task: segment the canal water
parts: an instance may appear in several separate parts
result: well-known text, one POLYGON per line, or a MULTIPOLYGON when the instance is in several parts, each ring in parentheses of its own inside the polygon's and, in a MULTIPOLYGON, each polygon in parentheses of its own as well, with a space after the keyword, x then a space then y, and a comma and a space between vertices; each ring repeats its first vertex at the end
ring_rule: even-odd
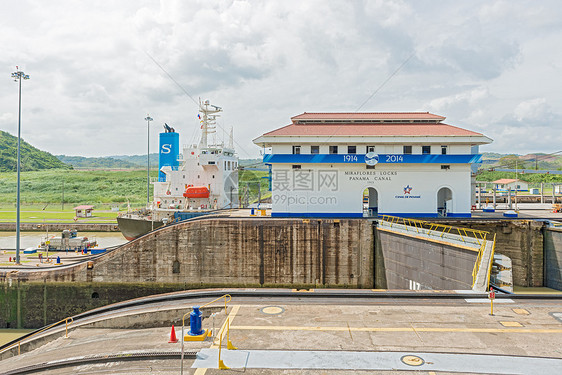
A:
POLYGON ((24 329, 0 329, 0 346, 5 344, 29 332, 33 331, 34 330, 24 329))
MULTIPOLYGON (((98 244, 97 248, 102 248, 119 245, 126 243, 127 241, 120 232, 79 232, 77 236, 84 236, 91 240, 96 240, 98 244)), ((20 249, 24 249, 30 247, 37 246, 47 238, 47 232, 20 232, 20 249)), ((16 232, 0 232, 0 250, 16 249, 16 232)), ((60 237, 62 233, 56 232, 49 232, 48 237, 54 236, 60 237)))

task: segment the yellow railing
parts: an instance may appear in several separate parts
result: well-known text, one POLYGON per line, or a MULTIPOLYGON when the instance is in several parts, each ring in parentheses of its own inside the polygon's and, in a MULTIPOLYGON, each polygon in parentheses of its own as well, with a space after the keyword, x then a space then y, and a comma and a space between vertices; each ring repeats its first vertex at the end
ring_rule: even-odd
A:
POLYGON ((21 345, 22 341, 27 340, 41 333, 45 332, 45 331, 58 325, 63 322, 65 322, 65 338, 68 338, 68 326, 73 322, 73 318, 72 317, 68 317, 64 319, 50 325, 40 330, 33 333, 32 335, 22 338, 16 342, 3 349, 4 351, 12 348, 17 345, 18 347, 18 355, 22 354, 21 353, 21 345), (69 322, 70 319, 70 324, 69 322))
MULTIPOLYGON (((477 275, 479 271, 480 265, 484 251, 486 247, 486 243, 484 243, 481 247, 478 253, 477 259, 474 266, 472 274, 473 280, 472 287, 475 284, 477 275)), ((493 262, 493 258, 495 250, 496 240, 496 234, 494 234, 492 245, 492 249, 490 257, 490 263, 488 268, 486 285, 486 289, 488 289, 489 285, 491 271, 493 262)))
POLYGON ((477 258, 474 265, 472 273, 472 280, 473 278, 472 284, 473 288, 476 281, 476 278, 479 270, 482 257, 486 247, 486 243, 485 243, 483 244, 482 244, 478 252, 477 258))
POLYGON ((232 298, 231 295, 227 294, 224 295, 213 300, 201 306, 200 307, 200 308, 204 308, 217 301, 224 298, 225 300, 224 304, 225 314, 227 313, 227 303, 229 303, 230 302, 232 298))
MULTIPOLYGON (((223 340, 224 330, 220 333, 219 347, 218 360, 218 368, 222 370, 226 369, 230 368, 226 366, 221 358, 221 354, 222 344, 223 340)), ((226 322, 227 338, 227 349, 230 350, 235 350, 238 348, 234 346, 230 340, 229 336, 230 326, 229 318, 228 317, 226 322)))
MULTIPOLYGON (((182 316, 181 340, 181 361, 180 374, 183 374, 184 344, 184 335, 185 317, 190 314, 191 314, 191 311, 186 313, 182 316)), ((220 300, 224 298, 224 310, 226 315, 227 313, 227 305, 231 300, 232 299, 231 295, 227 294, 224 295, 213 300, 199 307, 201 309, 205 307, 207 307, 213 303, 220 300)), ((221 339, 222 341, 222 337, 221 335, 221 339)))
MULTIPOLYGON (((228 294, 226 294, 213 300, 199 307, 201 309, 208 306, 213 303, 219 300, 224 298, 225 300, 224 306, 225 314, 227 313, 227 303, 231 301, 232 297, 228 294)), ((190 314, 191 314, 191 310, 190 312, 185 313, 182 318, 182 341, 183 339, 183 332, 185 324, 185 317, 190 314)))
POLYGON ((391 228, 393 224, 398 224, 413 227, 418 234, 423 229, 427 231, 426 234, 431 235, 436 235, 442 238, 446 234, 452 234, 460 236, 461 240, 466 243, 465 238, 475 238, 480 245, 486 242, 489 232, 472 229, 455 227, 448 225, 438 223, 434 223, 422 220, 405 218, 385 215, 381 215, 379 218, 389 223, 390 223, 391 228))
POLYGON ((492 249, 491 253, 489 266, 487 276, 487 282, 486 284, 488 290, 490 284, 490 280, 491 272, 493 264, 495 250, 496 240, 496 235, 494 234, 492 249))
MULTIPOLYGON (((466 243, 469 238, 476 240, 479 245, 478 255, 472 271, 472 286, 474 286, 479 269, 484 251, 485 251, 490 232, 466 228, 455 227, 448 225, 438 223, 434 223, 422 220, 397 217, 393 216, 383 215, 378 217, 386 222, 390 223, 390 227, 395 224, 407 226, 416 229, 414 230, 418 233, 422 232, 430 236, 433 235, 442 238, 447 234, 458 235, 462 241, 466 243)), ((493 243, 493 249, 495 248, 495 236, 494 234, 493 243)), ((488 272, 488 286, 489 284, 489 274, 491 266, 488 272)), ((493 251, 492 249, 492 257, 491 261, 493 261, 493 251)))

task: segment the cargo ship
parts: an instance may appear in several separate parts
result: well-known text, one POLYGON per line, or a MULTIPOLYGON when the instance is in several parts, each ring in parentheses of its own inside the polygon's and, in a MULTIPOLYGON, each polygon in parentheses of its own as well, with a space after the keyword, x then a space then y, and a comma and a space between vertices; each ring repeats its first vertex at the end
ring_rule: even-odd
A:
POLYGON ((179 133, 165 123, 164 130, 159 136, 159 173, 157 178, 151 182, 154 188, 153 200, 148 207, 135 211, 129 211, 118 216, 117 220, 120 230, 126 239, 132 240, 162 226, 170 223, 184 220, 239 206, 238 191, 238 157, 234 148, 232 129, 227 144, 217 142, 216 122, 223 109, 206 101, 200 103, 198 116, 201 134, 199 143, 183 147, 182 153, 179 152, 179 133))

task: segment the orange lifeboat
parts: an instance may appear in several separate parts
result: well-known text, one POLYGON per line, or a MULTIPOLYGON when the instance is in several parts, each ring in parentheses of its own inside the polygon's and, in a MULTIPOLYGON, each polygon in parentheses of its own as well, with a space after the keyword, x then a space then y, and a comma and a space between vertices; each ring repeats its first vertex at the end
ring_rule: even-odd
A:
POLYGON ((191 186, 186 188, 186 190, 183 194, 184 197, 189 198, 209 198, 210 192, 208 188, 204 186, 191 186))

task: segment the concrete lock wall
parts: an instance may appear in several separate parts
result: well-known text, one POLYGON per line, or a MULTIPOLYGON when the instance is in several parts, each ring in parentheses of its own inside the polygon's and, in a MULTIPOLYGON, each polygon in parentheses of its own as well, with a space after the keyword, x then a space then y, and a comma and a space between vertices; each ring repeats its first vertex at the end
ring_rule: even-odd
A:
POLYGON ((257 219, 248 220, 226 219, 211 219, 185 223, 165 228, 131 242, 117 250, 95 260, 90 270, 85 263, 52 271, 39 271, 17 275, 19 281, 40 280, 64 282, 134 282, 179 283, 196 287, 225 286, 274 286, 289 285, 299 287, 332 286, 360 288, 373 286, 373 241, 371 225, 367 220, 343 220, 257 219))
MULTIPOLYGON (((476 256, 476 252, 377 230, 372 221, 364 219, 247 219, 209 218, 163 228, 94 260, 91 270, 85 263, 67 267, 63 265, 51 271, 40 270, 12 272, 0 272, 0 327, 38 327, 90 309, 111 303, 148 295, 188 289, 226 286, 231 287, 286 286, 293 288, 328 287, 428 289, 470 289, 472 281, 471 274, 476 256)), ((498 235, 496 251, 512 258, 515 285, 543 286, 543 253, 547 261, 546 285, 559 289, 555 283, 560 280, 561 241, 559 232, 546 231, 545 254, 543 250, 543 223, 527 221, 459 222, 453 225, 489 231, 498 235)))
POLYGON ((472 289, 472 271, 478 252, 444 244, 406 236, 377 229, 376 235, 377 251, 377 262, 381 257, 384 264, 376 267, 377 288, 400 289, 440 289, 447 290, 472 289))
POLYGON ((545 247, 544 245, 545 255, 545 286, 562 291, 562 229, 546 229, 544 232, 545 247))

